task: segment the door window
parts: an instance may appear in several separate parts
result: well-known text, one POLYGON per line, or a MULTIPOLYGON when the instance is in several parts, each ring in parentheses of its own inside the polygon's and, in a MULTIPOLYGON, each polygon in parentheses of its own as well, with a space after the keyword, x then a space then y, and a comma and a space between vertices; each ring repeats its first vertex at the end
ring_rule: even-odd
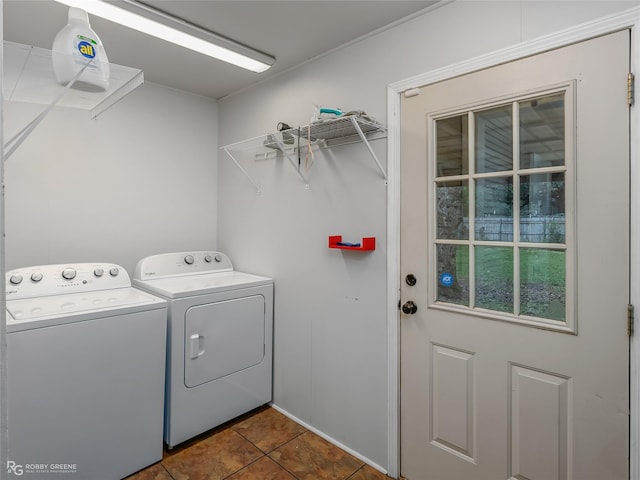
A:
POLYGON ((467 311, 485 317, 565 330, 575 331, 569 284, 573 251, 572 227, 565 214, 571 207, 573 148, 572 123, 572 84, 557 89, 486 105, 435 115, 430 120, 432 144, 431 181, 435 225, 431 227, 432 248, 430 262, 434 287, 431 293, 432 307, 467 311))

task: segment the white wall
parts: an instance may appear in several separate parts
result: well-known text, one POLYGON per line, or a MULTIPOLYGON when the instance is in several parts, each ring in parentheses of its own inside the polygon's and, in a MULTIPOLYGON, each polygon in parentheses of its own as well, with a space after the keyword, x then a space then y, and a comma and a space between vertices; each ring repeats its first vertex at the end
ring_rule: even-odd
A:
MULTIPOLYGON (((216 211, 218 107, 216 101, 153 84, 144 84, 92 121, 88 111, 56 107, 6 163, 6 269, 42 264, 101 261, 119 263, 132 275, 137 261, 144 256, 162 252, 215 248, 217 227, 216 211)), ((44 106, 15 102, 4 102, 5 138, 10 138, 43 110, 44 106)))
MULTIPOLYGON (((386 188, 363 146, 338 147, 319 155, 310 173, 310 190, 306 190, 292 168, 282 159, 246 161, 263 192, 259 195, 222 151, 219 155, 218 248, 228 253, 238 268, 273 276, 276 284, 274 404, 383 468, 389 464, 387 420, 386 253, 386 188), (377 236, 377 251, 366 254, 326 249, 327 235, 342 234, 349 242, 365 236, 377 236)), ((386 123, 386 86, 391 83, 465 60, 638 5, 639 1, 460 1, 446 4, 410 21, 220 101, 220 145, 224 145, 274 130, 278 120, 294 125, 308 123, 312 104, 363 110, 386 123)), ((385 140, 374 142, 374 147, 385 160, 385 140)))

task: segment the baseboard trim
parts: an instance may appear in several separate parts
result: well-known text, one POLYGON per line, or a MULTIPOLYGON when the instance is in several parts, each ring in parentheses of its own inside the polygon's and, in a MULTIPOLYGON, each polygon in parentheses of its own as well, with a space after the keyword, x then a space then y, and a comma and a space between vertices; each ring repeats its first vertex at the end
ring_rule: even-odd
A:
POLYGON ((273 403, 269 405, 276 410, 302 426, 326 440, 346 452, 362 461, 368 465, 386 475, 388 473, 386 469, 338 441, 309 424, 303 421, 277 405, 273 403))

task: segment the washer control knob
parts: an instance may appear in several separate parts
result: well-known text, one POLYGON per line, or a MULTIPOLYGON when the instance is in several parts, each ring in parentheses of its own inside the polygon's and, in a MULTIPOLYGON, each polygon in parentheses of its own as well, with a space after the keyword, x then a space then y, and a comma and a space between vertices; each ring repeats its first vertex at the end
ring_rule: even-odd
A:
POLYGON ((104 270, 101 268, 96 268, 93 273, 95 277, 102 277, 104 273, 104 270))
POLYGON ((119 276, 118 275, 119 273, 119 269, 115 267, 114 267, 109 270, 109 274, 113 277, 119 276))
POLYGON ((212 259, 211 255, 206 254, 204 258, 205 262, 209 263, 213 260, 212 259))
POLYGON ((184 258, 185 263, 190 265, 194 263, 194 259, 193 255, 186 255, 184 258))
POLYGON ((75 269, 71 268, 65 268, 62 272, 62 276, 64 279, 71 280, 75 278, 77 273, 75 269))
POLYGON ((36 283, 41 281, 43 277, 43 274, 39 272, 34 272, 30 277, 33 282, 37 282, 36 283))
POLYGON ((215 261, 218 263, 220 263, 222 260, 222 256, 219 254, 218 253, 215 257, 215 261))
POLYGON ((13 274, 12 276, 11 274, 10 280, 9 280, 11 284, 17 285, 21 283, 23 279, 22 275, 18 274, 13 274))

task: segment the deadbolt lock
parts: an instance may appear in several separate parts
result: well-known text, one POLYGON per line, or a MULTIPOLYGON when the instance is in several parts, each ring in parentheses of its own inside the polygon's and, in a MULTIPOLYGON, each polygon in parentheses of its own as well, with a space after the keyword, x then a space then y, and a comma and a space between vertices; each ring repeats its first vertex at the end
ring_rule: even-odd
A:
POLYGON ((414 274, 409 274, 405 276, 405 281, 407 285, 412 286, 416 285, 417 281, 417 280, 414 274))

